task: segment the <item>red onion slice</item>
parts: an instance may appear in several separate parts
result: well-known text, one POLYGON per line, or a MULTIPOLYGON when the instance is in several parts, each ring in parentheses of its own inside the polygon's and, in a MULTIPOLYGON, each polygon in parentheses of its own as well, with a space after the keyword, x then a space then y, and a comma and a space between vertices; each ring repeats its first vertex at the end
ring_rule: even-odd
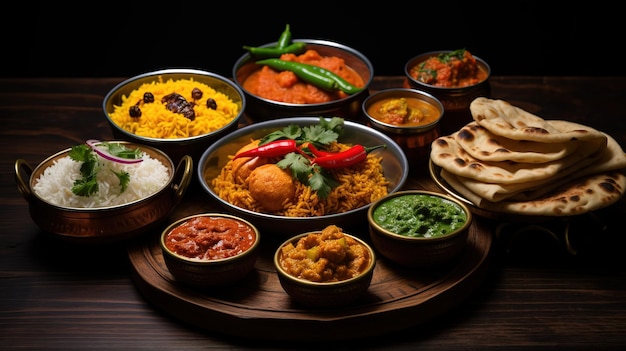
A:
POLYGON ((111 161, 124 164, 131 164, 138 163, 143 161, 143 159, 132 159, 122 158, 111 154, 103 150, 96 147, 96 145, 101 142, 94 139, 86 140, 86 144, 91 147, 93 151, 94 151, 99 155, 104 158, 111 161))

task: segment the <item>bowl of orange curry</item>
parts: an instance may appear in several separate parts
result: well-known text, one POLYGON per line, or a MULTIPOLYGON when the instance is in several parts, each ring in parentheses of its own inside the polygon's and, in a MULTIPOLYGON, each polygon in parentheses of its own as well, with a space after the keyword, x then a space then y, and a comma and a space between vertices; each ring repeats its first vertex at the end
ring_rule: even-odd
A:
MULTIPOLYGON (((268 120, 292 116, 336 116, 351 120, 361 119, 360 105, 369 93, 369 86, 374 76, 373 65, 364 54, 348 46, 331 41, 307 39, 293 39, 294 43, 307 43, 302 51, 282 55, 276 59, 319 67, 343 78, 355 91, 346 92, 336 86, 332 88, 320 86, 317 81, 307 81, 292 70, 263 64, 264 60, 254 56, 249 52, 240 57, 233 66, 232 75, 236 84, 243 90, 247 100, 246 114, 253 120, 268 120)), ((276 46, 275 42, 259 46, 271 48, 276 46)))
POLYGON ((356 228, 367 229, 367 209, 376 199, 399 190, 407 180, 409 169, 407 159, 399 145, 384 133, 362 124, 337 118, 309 117, 289 117, 255 123, 241 128, 220 139, 204 152, 196 168, 197 177, 202 188, 211 200, 216 202, 230 213, 246 219, 258 227, 260 231, 274 237, 286 237, 292 235, 295 227, 301 232, 319 230, 329 225, 334 224, 348 230, 356 228), (332 133, 321 126, 321 120, 341 130, 336 140, 324 146, 318 146, 318 151, 331 154, 328 158, 306 157, 299 152, 308 152, 310 145, 298 137, 296 144, 289 144, 289 138, 279 139, 267 144, 276 148, 244 156, 244 152, 258 149, 260 140, 269 135, 315 135, 326 138, 332 133), (350 153, 366 146, 370 151, 365 155, 359 153, 360 162, 353 162, 355 158, 342 156, 342 150, 350 153), (354 163, 345 167, 341 162, 354 163), (337 167, 327 167, 336 162, 337 167))
POLYGON ((487 62, 464 49, 450 50, 433 51, 420 54, 407 61, 404 68, 406 80, 406 86, 415 89, 422 90, 431 94, 439 99, 447 112, 469 109, 470 102, 480 96, 488 96, 490 92, 489 81, 491 70, 487 62))
POLYGON ((396 88, 392 88, 377 91, 366 98, 363 104, 363 111, 368 125, 388 135, 401 146, 407 157, 411 169, 415 170, 426 164, 430 155, 430 145, 439 135, 439 123, 443 116, 444 112, 443 104, 436 97, 426 92, 414 89, 396 88))
POLYGON ((281 286, 295 303, 304 307, 327 308, 345 307, 356 302, 364 297, 372 281, 376 264, 376 256, 371 246, 356 236, 344 232, 342 228, 335 225, 329 225, 321 230, 299 234, 283 242, 276 251, 274 257, 274 264, 281 286))
POLYGON ((161 234, 160 245, 164 261, 175 281, 181 284, 197 287, 223 286, 233 284, 249 276, 257 259, 260 243, 260 233, 254 225, 242 218, 228 214, 214 213, 201 213, 176 220, 164 229, 161 234))

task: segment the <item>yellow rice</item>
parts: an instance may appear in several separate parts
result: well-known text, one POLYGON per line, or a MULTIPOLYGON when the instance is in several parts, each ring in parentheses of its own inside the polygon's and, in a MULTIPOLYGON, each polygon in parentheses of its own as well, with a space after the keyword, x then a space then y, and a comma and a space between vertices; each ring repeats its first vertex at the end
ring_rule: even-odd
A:
POLYGON ((212 132, 223 127, 230 122, 239 114, 241 106, 233 101, 226 95, 203 83, 191 79, 168 80, 164 82, 160 75, 158 80, 150 83, 145 83, 127 95, 122 96, 122 104, 114 106, 114 110, 110 115, 112 121, 125 130, 137 135, 145 137, 167 139, 192 137, 212 132), (177 93, 183 96, 188 102, 194 102, 192 95, 193 88, 199 88, 203 93, 202 99, 195 101, 195 117, 193 121, 185 117, 181 114, 169 111, 161 101, 163 97, 172 93, 177 93), (130 106, 138 104, 143 114, 138 118, 131 117, 129 111, 130 106), (144 92, 151 92, 154 96, 154 103, 143 103, 144 92), (206 107, 207 98, 213 98, 217 104, 216 110, 206 107))
MULTIPOLYGON (((337 187, 333 188, 327 198, 321 199, 310 187, 295 180, 296 186, 296 192, 295 201, 285 203, 282 210, 272 214, 290 217, 312 217, 346 212, 374 202, 388 193, 389 182, 383 174, 382 157, 372 154, 368 154, 366 161, 351 167, 328 170, 339 183, 337 187)), ((224 166, 218 176, 211 180, 214 190, 219 197, 236 206, 258 212, 264 212, 261 207, 251 195, 247 188, 247 184, 239 184, 235 182, 232 170, 232 155, 231 160, 224 166)), ((345 149, 350 146, 342 144, 337 144, 338 148, 345 149)))

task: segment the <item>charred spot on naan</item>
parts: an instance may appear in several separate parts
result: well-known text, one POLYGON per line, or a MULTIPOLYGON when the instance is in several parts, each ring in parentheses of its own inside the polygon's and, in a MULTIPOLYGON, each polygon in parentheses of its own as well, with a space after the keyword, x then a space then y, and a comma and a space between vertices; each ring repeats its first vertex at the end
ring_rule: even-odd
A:
POLYGON ((617 181, 618 174, 615 172, 613 172, 609 174, 608 173, 606 178, 601 182, 599 183, 598 187, 603 191, 608 194, 616 194, 618 195, 623 194, 624 190, 617 181))
POLYGON ((520 126, 524 128, 520 128, 523 132, 524 133, 530 135, 546 135, 551 133, 547 130, 543 128, 537 127, 532 127, 520 126))

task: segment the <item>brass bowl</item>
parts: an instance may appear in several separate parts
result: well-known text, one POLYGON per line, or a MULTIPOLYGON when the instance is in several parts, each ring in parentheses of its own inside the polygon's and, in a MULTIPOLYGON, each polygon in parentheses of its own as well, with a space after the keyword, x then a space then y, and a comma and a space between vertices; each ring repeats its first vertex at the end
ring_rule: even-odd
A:
MULTIPOLYGON (((306 50, 315 50, 323 56, 336 56, 344 59, 346 64, 360 75, 365 83, 364 89, 357 93, 338 100, 313 104, 298 104, 281 102, 263 98, 253 94, 243 88, 243 82, 254 72, 261 68, 250 54, 246 53, 237 60, 233 67, 232 75, 236 84, 242 89, 246 96, 248 103, 246 114, 254 120, 269 120, 293 116, 336 117, 341 117, 347 120, 361 120, 361 103, 369 94, 369 88, 374 76, 374 69, 372 64, 364 54, 348 46, 333 41, 305 39, 294 39, 293 42, 306 42, 306 50)), ((263 45, 262 47, 274 47, 276 42, 263 45)))
POLYGON ((184 155, 189 155, 196 162, 205 149, 221 137, 236 129, 246 107, 246 99, 242 90, 230 80, 215 73, 192 69, 164 69, 137 75, 118 84, 107 93, 103 101, 102 107, 107 121, 115 138, 122 140, 126 140, 154 147, 164 151, 176 164, 184 155), (198 82, 203 83, 228 96, 239 106, 239 113, 228 123, 221 128, 206 134, 184 138, 174 138, 170 139, 154 138, 136 135, 122 128, 113 121, 110 115, 114 110, 114 106, 122 105, 122 97, 127 95, 144 84, 159 81, 160 77, 164 81, 170 80, 192 79, 198 82))
POLYGON ((404 73, 409 87, 415 89, 427 92, 439 99, 447 112, 467 111, 469 108, 470 103, 476 98, 480 96, 488 96, 490 92, 490 87, 489 82, 491 74, 491 69, 487 62, 480 58, 474 55, 479 68, 487 72, 487 78, 474 85, 463 87, 443 87, 427 84, 416 79, 411 76, 410 72, 412 68, 429 58, 444 53, 448 53, 453 50, 442 50, 440 51, 433 51, 420 54, 407 61, 404 68, 404 73))
POLYGON ((430 157, 430 147, 432 142, 440 135, 439 128, 439 124, 444 114, 444 108, 441 102, 431 94, 420 90, 400 88, 391 88, 378 91, 370 95, 363 103, 362 108, 368 125, 383 132, 395 141, 405 153, 412 171, 425 165, 430 157), (380 120, 373 116, 369 112, 371 107, 376 103, 389 98, 393 99, 408 98, 413 98, 421 101, 430 106, 436 113, 436 117, 434 121, 428 123, 415 125, 392 124, 380 120))
POLYGON ((135 237, 158 228, 161 224, 172 212, 181 200, 193 175, 193 164, 190 156, 184 156, 175 168, 173 161, 163 152, 152 147, 124 141, 110 141, 124 144, 130 148, 139 148, 151 157, 158 160, 169 169, 170 176, 167 184, 150 196, 121 205, 93 208, 77 208, 57 206, 40 197, 33 189, 36 182, 46 169, 59 159, 67 156, 71 148, 60 151, 44 160, 34 170, 23 158, 15 161, 15 177, 18 189, 29 205, 30 216, 37 225, 45 232, 49 233, 58 238, 76 243, 95 244, 117 242, 135 237))
POLYGON ((301 278, 296 277, 290 274, 284 269, 280 263, 282 255, 282 248, 289 243, 295 244, 300 239, 312 233, 319 233, 319 231, 313 231, 297 235, 287 240, 281 244, 275 252, 273 260, 281 286, 294 302, 305 307, 328 308, 350 305, 362 297, 367 291, 371 283, 373 277, 376 264, 376 256, 372 247, 363 240, 353 235, 344 232, 344 236, 350 237, 363 247, 365 247, 371 258, 369 264, 359 275, 345 280, 330 282, 315 282, 301 278))
POLYGON ((397 264, 402 266, 423 268, 434 267, 448 263, 459 257, 466 248, 469 234, 469 229, 473 220, 472 213, 465 203, 445 194, 422 190, 405 190, 388 195, 380 199, 369 208, 367 215, 371 242, 375 249, 380 255, 397 264), (450 203, 457 206, 464 212, 466 220, 462 226, 446 234, 427 237, 423 236, 411 236, 395 233, 385 228, 376 221, 374 213, 379 206, 394 198, 414 195, 423 195, 438 201, 450 203))
POLYGON ((163 255, 164 261, 170 272, 178 282, 192 286, 201 287, 222 286, 232 284, 241 280, 252 271, 258 256, 261 237, 258 229, 251 223, 241 218, 229 214, 211 213, 203 213, 182 218, 172 223, 161 232, 160 245, 163 255), (254 241, 248 249, 236 255, 224 258, 214 259, 193 259, 170 250, 167 246, 165 241, 168 234, 175 228, 186 222, 199 217, 208 217, 229 219, 237 222, 252 229, 254 233, 254 241))

